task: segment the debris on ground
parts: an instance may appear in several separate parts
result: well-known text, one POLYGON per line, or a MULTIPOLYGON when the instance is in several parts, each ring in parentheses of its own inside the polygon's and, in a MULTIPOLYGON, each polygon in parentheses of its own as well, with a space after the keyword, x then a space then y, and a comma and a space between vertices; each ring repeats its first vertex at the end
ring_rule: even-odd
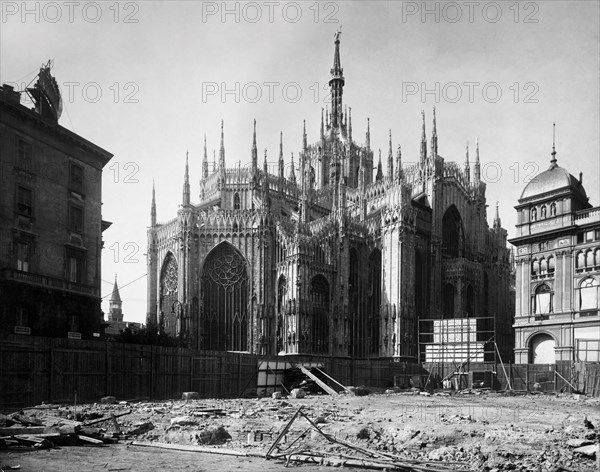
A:
POLYGON ((0 449, 25 450, 81 445, 99 447, 118 442, 134 447, 147 448, 151 447, 244 457, 254 457, 286 464, 307 464, 395 471, 497 471, 513 470, 519 472, 573 470, 588 472, 597 470, 600 436, 595 426, 600 422, 600 398, 577 398, 570 394, 547 394, 503 393, 490 390, 466 390, 462 392, 434 391, 427 397, 416 389, 347 387, 351 395, 310 394, 299 386, 288 394, 268 392, 262 398, 216 399, 191 399, 155 401, 117 401, 78 405, 43 405, 0 416, 0 449), (362 388, 368 391, 367 397, 356 393, 362 388))

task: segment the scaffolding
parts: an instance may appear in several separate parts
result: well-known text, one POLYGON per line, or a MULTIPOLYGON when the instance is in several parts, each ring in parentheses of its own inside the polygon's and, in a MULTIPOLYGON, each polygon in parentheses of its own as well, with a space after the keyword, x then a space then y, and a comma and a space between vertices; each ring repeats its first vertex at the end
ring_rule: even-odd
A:
POLYGON ((470 363, 493 363, 495 366, 498 360, 495 343, 497 337, 495 317, 470 317, 468 318, 453 318, 423 319, 419 320, 419 359, 422 364, 436 364, 441 365, 450 364, 458 366, 467 373, 470 369, 470 363))

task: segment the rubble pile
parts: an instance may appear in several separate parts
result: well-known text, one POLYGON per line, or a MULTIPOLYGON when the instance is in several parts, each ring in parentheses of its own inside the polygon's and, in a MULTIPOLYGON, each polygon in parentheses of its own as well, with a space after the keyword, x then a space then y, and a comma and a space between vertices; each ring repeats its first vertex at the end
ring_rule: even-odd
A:
POLYGON ((184 392, 186 400, 118 402, 112 397, 95 404, 78 406, 78 412, 67 406, 43 405, 0 417, 0 448, 41 448, 57 446, 96 445, 124 442, 132 446, 156 447, 241 456, 251 456, 291 463, 297 462, 387 470, 520 471, 598 471, 599 451, 600 401, 575 395, 505 395, 489 391, 466 391, 459 394, 440 392, 423 395, 418 391, 387 390, 385 394, 348 395, 275 395, 263 398, 222 400, 197 398, 192 392, 184 392))

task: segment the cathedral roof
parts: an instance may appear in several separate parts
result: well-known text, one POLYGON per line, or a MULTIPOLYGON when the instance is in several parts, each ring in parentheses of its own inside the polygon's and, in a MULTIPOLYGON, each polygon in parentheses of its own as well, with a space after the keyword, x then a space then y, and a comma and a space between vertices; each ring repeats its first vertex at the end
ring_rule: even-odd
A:
POLYGON ((549 168, 538 175, 529 182, 522 192, 520 199, 527 199, 559 190, 566 189, 572 190, 575 194, 585 201, 587 201, 587 196, 584 188, 579 180, 572 175, 565 169, 553 162, 549 168))

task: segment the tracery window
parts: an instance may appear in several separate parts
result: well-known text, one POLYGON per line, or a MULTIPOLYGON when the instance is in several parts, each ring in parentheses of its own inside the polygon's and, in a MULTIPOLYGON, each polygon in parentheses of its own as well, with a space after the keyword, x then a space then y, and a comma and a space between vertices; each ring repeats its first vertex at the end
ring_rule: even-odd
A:
POLYGON ((381 287, 381 261, 382 257, 380 249, 375 249, 371 254, 369 258, 369 308, 370 330, 370 354, 379 354, 380 324, 381 287))
POLYGON ((177 322, 178 296, 178 264, 173 254, 169 252, 164 261, 161 273, 160 286, 160 309, 162 321, 162 330, 169 335, 174 336, 178 334, 177 322))
POLYGON ((455 206, 453 204, 445 213, 442 220, 442 249, 443 255, 453 257, 459 257, 462 252, 462 240, 463 236, 462 231, 462 226, 460 214, 455 206))
POLYGON ((443 295, 443 313, 446 318, 454 318, 455 291, 455 287, 451 284, 446 284, 444 288, 443 295))
POLYGON ((248 275, 245 259, 230 243, 223 242, 211 251, 206 258, 204 265, 202 277, 202 285, 204 298, 203 331, 204 349, 224 351, 225 350, 244 351, 248 350, 248 275))
POLYGON ((312 319, 312 323, 310 337, 312 344, 312 349, 313 353, 329 353, 329 317, 330 295, 329 284, 326 278, 322 275, 316 275, 311 282, 311 300, 313 308, 312 319))
POLYGON ((233 200, 234 205, 234 210, 239 210, 241 206, 239 193, 238 195, 237 191, 234 195, 233 200))

